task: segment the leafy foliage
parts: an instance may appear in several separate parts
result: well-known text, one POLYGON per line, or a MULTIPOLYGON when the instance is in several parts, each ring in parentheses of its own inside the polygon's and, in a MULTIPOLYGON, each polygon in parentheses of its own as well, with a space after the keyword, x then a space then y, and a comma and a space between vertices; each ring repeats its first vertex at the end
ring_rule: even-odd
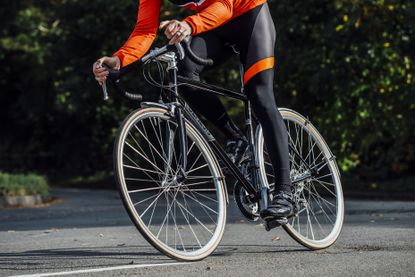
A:
MULTIPOLYGON (((409 173, 415 169, 415 86, 414 73, 415 51, 415 2, 399 0, 303 0, 299 1, 280 0, 268 1, 278 30, 276 90, 278 105, 293 108, 310 117, 311 121, 320 129, 336 155, 343 170, 358 173, 363 177, 390 177, 409 173)), ((120 1, 100 0, 92 1, 66 0, 19 1, 5 0, 0 13, 4 25, 0 32, 0 114, 2 130, 0 134, 0 168, 14 171, 35 170, 54 175, 85 175, 111 168, 112 143, 119 123, 135 107, 114 95, 108 103, 101 102, 101 93, 91 73, 93 60, 103 55, 110 55, 125 41, 132 29, 136 19, 137 1, 125 0, 120 1)), ((235 88, 239 85, 237 60, 233 59, 217 71, 205 75, 209 81, 235 88)), ((184 12, 174 8, 165 1, 161 18, 183 18, 184 12)), ((131 86, 147 94, 152 90, 139 77, 131 81, 131 86)), ((232 115, 237 115, 241 112, 239 103, 226 101, 232 115)), ((163 38, 159 38, 158 44, 164 43, 163 38)))
POLYGON ((385 177, 409 172, 414 160, 414 88, 414 72, 415 42, 414 38, 415 24, 415 5, 407 1, 355 1, 309 1, 288 5, 288 1, 278 1, 275 17, 282 24, 277 24, 280 28, 281 40, 279 52, 282 60, 280 79, 278 83, 285 100, 302 112, 309 115, 317 124, 337 154, 342 168, 346 170, 358 167, 362 176, 373 177, 385 177), (288 12, 282 14, 277 12, 288 8, 288 12))
POLYGON ((43 177, 38 175, 32 174, 22 175, 24 174, 14 175, 0 172, 0 195, 9 196, 21 196, 41 194, 43 196, 47 196, 49 193, 49 188, 46 179, 43 177))

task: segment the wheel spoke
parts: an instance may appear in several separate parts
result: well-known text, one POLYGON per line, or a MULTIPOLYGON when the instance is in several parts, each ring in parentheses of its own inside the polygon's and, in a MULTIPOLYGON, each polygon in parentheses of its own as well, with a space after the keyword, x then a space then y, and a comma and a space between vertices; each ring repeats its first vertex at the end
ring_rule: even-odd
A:
POLYGON ((200 152, 196 159, 194 161, 192 165, 190 167, 188 172, 187 170, 187 173, 192 172, 193 167, 194 167, 202 155, 202 152, 200 152))
MULTIPOLYGON (((303 159, 305 160, 309 160, 309 165, 310 163, 310 161, 311 155, 309 155, 313 153, 314 156, 314 148, 317 143, 317 141, 316 141, 311 145, 313 146, 309 146, 309 150, 310 149, 305 158, 303 159)), ((309 139, 309 145, 312 141, 312 139, 309 139)))
MULTIPOLYGON (((211 216, 206 209, 210 210, 211 211, 215 214, 217 215, 219 214, 208 206, 196 199, 196 197, 192 197, 191 196, 186 194, 185 191, 182 190, 183 195, 188 197, 197 203, 200 204, 201 207, 205 213, 210 219, 215 226, 216 226, 216 222, 211 216)), ((191 190, 190 193, 194 196, 194 195, 191 190)))
POLYGON ((145 192, 155 190, 160 190, 164 188, 161 187, 152 187, 150 188, 139 189, 133 190, 128 191, 129 194, 141 192, 145 192))
MULTIPOLYGON (((217 215, 218 215, 218 212, 215 211, 211 208, 205 204, 195 198, 191 196, 186 194, 185 191, 182 190, 183 195, 184 195, 193 200, 199 204, 202 206, 200 207, 204 207, 209 210, 213 213, 217 215)), ((190 190, 186 190, 189 191, 191 193, 192 191, 190 190)))
POLYGON ((334 225, 333 221, 331 219, 327 214, 320 201, 316 196, 316 195, 312 193, 310 194, 313 199, 319 204, 320 208, 320 209, 330 222, 333 226, 334 225))
POLYGON ((317 217, 314 212, 314 211, 309 202, 307 202, 307 206, 308 206, 311 213, 317 223, 320 228, 320 229, 324 234, 324 231, 318 219, 317 218, 317 217))
POLYGON ((205 226, 194 214, 189 211, 190 210, 185 208, 187 207, 185 207, 179 202, 178 201, 178 205, 184 209, 187 213, 189 215, 195 219, 195 221, 196 221, 205 229, 210 233, 213 235, 212 231, 205 226))
POLYGON ((163 172, 159 167, 152 162, 140 152, 132 146, 127 142, 124 143, 128 146, 132 149, 132 150, 138 154, 150 164, 155 168, 161 172, 163 172))
POLYGON ((203 185, 206 184, 210 184, 213 182, 209 181, 202 181, 200 182, 193 183, 187 184, 185 184, 186 187, 197 186, 203 185))
POLYGON ((334 175, 332 174, 334 173, 330 173, 323 176, 320 176, 313 179, 314 180, 319 180, 326 177, 334 175))
POLYGON ((131 178, 125 178, 125 180, 130 181, 145 182, 151 182, 159 184, 163 183, 162 182, 154 180, 147 179, 131 178))
POLYGON ((203 194, 199 193, 199 191, 204 191, 204 192, 208 191, 212 191, 215 189, 192 189, 191 191, 196 194, 204 198, 213 202, 218 203, 218 200, 214 199, 203 194))
POLYGON ((328 188, 326 188, 328 187, 319 181, 320 180, 315 179, 315 181, 317 181, 321 186, 321 187, 325 188, 328 192, 336 198, 337 196, 335 193, 328 188))
MULTIPOLYGON (((169 215, 169 212, 173 206, 173 202, 174 203, 176 202, 176 198, 178 193, 178 190, 176 190, 175 194, 172 201, 170 202, 172 203, 167 205, 167 209, 166 214, 163 220, 159 230, 156 236, 158 238, 169 215)), ((164 192, 166 191, 163 191, 163 194, 166 198, 167 201, 168 197, 164 192)))
POLYGON ((124 163, 123 167, 129 168, 131 169, 135 169, 140 171, 154 173, 159 175, 162 172, 157 172, 157 171, 146 169, 138 166, 134 166, 126 165, 124 163))
MULTIPOLYGON (((312 239, 315 240, 314 232, 313 230, 312 223, 310 217, 309 210, 307 207, 306 211, 307 217, 307 229, 308 227, 310 231, 312 236, 312 239)), ((304 197, 304 194, 303 195, 304 197)), ((307 233, 308 235, 308 232, 307 233)))
POLYGON ((136 206, 149 200, 157 196, 157 194, 152 196, 151 196, 142 200, 138 202, 134 203, 134 206, 136 206))
POLYGON ((154 205, 160 197, 162 194, 163 196, 163 194, 166 189, 167 188, 163 188, 163 191, 157 195, 157 196, 150 205, 146 208, 142 214, 140 214, 141 219, 144 215, 145 215, 152 205, 154 205))
MULTIPOLYGON (((325 209, 324 209, 321 201, 319 200, 323 200, 323 202, 327 208, 331 213, 331 214, 336 215, 336 213, 326 204, 330 204, 332 207, 336 207, 337 206, 327 200, 321 197, 316 190, 315 187, 313 187, 314 191, 313 193, 311 190, 308 190, 309 193, 317 199, 319 204, 322 209, 322 210, 326 215, 329 219, 329 217, 325 211, 325 209)), ((330 219, 331 223, 334 223, 331 221, 330 219)))
POLYGON ((175 249, 177 249, 176 238, 176 231, 178 235, 182 246, 184 251, 186 252, 186 248, 184 244, 183 239, 180 232, 180 229, 177 224, 176 218, 177 218, 176 210, 177 204, 175 200, 174 203, 174 209, 173 213, 170 209, 170 213, 172 214, 172 218, 175 225, 175 234, 174 239, 175 241, 174 246, 175 244, 175 249))
POLYGON ((196 168, 194 168, 191 170, 187 171, 187 175, 188 174, 195 171, 199 170, 208 166, 208 164, 205 164, 196 168))
MULTIPOLYGON (((143 122, 141 122, 143 127, 143 131, 145 132, 145 135, 143 135, 146 140, 148 136, 144 125, 143 122)), ((156 162, 155 156, 154 158, 154 154, 150 146, 150 152, 154 162, 155 160, 156 162)), ((134 124, 135 129, 137 130, 141 133, 138 128, 136 124, 134 124)), ((135 139, 134 140, 136 143, 136 145, 139 145, 135 139)), ((130 132, 130 136, 133 137, 131 133, 130 132)), ((146 152, 144 151, 143 151, 144 153, 146 152)), ((141 147, 140 148, 141 150, 141 147)))
MULTIPOLYGON (((148 139, 147 137, 143 135, 139 129, 137 129, 147 142, 150 147, 150 151, 152 148, 156 154, 157 152, 157 154, 163 161, 170 171, 170 172, 174 172, 173 171, 170 166, 170 165, 166 160, 154 146, 148 139)), ((154 157, 154 155, 152 154, 153 155, 154 162, 156 159, 154 157)), ((151 153, 152 153, 154 152, 151 151, 151 153)), ((163 150, 163 147, 162 148, 163 150)))
POLYGON ((158 200, 156 200, 156 202, 153 206, 151 214, 149 221, 147 225, 147 226, 150 230, 152 220, 154 215, 155 210, 157 205, 158 200))
MULTIPOLYGON (((125 157, 131 162, 135 165, 135 166, 136 167, 130 166, 123 164, 123 167, 126 167, 132 169, 143 171, 144 174, 148 177, 154 181, 156 181, 148 172, 154 173, 157 174, 158 177, 160 177, 160 172, 158 172, 142 168, 127 155, 124 152, 123 157, 125 157)), ((159 180, 160 182, 160 179, 159 180)))

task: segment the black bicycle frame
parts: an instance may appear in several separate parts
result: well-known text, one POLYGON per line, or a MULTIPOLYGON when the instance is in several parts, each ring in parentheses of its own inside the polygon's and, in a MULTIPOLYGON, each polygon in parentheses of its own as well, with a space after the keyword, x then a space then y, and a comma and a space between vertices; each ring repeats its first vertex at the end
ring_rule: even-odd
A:
MULTIPOLYGON (((250 166, 254 169, 258 169, 258 159, 254 150, 254 140, 253 119, 250 104, 247 98, 244 94, 236 92, 202 82, 197 81, 177 75, 177 68, 170 65, 168 69, 170 78, 171 96, 171 101, 179 107, 175 109, 175 115, 178 121, 179 134, 179 138, 181 146, 180 153, 187 153, 185 138, 185 133, 184 115, 196 127, 205 138, 213 151, 216 157, 220 159, 226 166, 235 179, 241 184, 252 198, 257 199, 262 198, 264 207, 267 207, 268 199, 268 192, 266 188, 261 189, 258 185, 258 175, 257 170, 252 170, 252 183, 248 181, 235 164, 230 159, 221 146, 197 116, 190 108, 187 104, 181 106, 178 100, 178 87, 183 85, 188 86, 195 87, 202 90, 219 95, 224 96, 243 101, 245 105, 245 121, 249 146, 253 155, 250 166)), ((184 158, 181 164, 184 173, 186 166, 186 159, 184 158)), ((180 156, 187 156, 183 154, 180 156)))
MULTIPOLYGON (((183 85, 192 87, 200 89, 210 93, 235 99, 239 100, 244 101, 245 113, 245 122, 247 129, 247 137, 249 138, 250 146, 253 147, 254 137, 254 133, 252 121, 253 117, 250 103, 245 94, 236 92, 217 86, 198 81, 188 78, 181 76, 177 76, 177 81, 181 82, 177 85, 183 85)), ((324 166, 320 164, 316 165, 312 168, 309 167, 307 163, 292 145, 289 144, 289 148, 301 161, 306 168, 311 172, 315 174, 324 166)), ((304 181, 309 178, 308 174, 291 181, 293 184, 304 181)), ((259 157, 254 157, 255 163, 250 166, 259 167, 257 163, 259 157)), ((253 170, 253 174, 257 174, 257 172, 253 170)), ((256 155, 256 151, 253 151, 254 155, 256 155)), ((205 127, 204 132, 208 131, 205 127)), ((199 121, 198 125, 199 124, 204 124, 199 121)), ((242 87, 242 93, 244 88, 242 87)), ((242 77, 242 70, 241 75, 242 77)))

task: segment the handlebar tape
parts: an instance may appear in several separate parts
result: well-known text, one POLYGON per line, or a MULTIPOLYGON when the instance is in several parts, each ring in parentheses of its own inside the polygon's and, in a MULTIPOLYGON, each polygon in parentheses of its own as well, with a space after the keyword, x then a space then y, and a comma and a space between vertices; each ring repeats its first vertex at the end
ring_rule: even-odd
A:
POLYGON ((215 62, 211 59, 208 59, 202 58, 196 55, 191 48, 191 38, 189 35, 184 41, 185 49, 188 54, 189 58, 196 63, 202 65, 208 66, 212 66, 214 63, 215 62))

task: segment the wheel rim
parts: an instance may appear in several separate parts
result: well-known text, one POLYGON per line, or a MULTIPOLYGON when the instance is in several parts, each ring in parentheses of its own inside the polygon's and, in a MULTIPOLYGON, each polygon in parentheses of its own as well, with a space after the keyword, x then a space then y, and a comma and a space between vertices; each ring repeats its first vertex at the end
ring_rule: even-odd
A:
MULTIPOLYGON (((299 206, 299 210, 296 216, 289 219, 289 223, 283 227, 298 241, 309 248, 318 249, 328 247, 336 240, 342 227, 344 210, 343 197, 340 180, 335 160, 326 144, 321 136, 311 123, 307 122, 303 117, 294 112, 290 111, 282 110, 281 113, 286 124, 290 145, 294 147, 289 152, 290 157, 291 179, 299 178, 310 172, 307 168, 319 168, 320 170, 318 174, 294 185, 294 197, 299 206)), ((274 182, 273 170, 266 149, 264 149, 262 131, 260 130, 258 140, 258 155, 260 158, 260 172, 261 180, 264 184, 272 187, 274 182)))
POLYGON ((119 149, 117 159, 120 188, 129 214, 140 231, 154 246, 166 254, 179 259, 200 259, 212 252, 217 245, 223 233, 225 219, 224 194, 222 181, 216 164, 211 162, 212 158, 203 141, 191 125, 187 125, 188 161, 187 178, 184 182, 179 179, 179 159, 177 125, 171 118, 161 113, 146 113, 130 120, 120 137, 119 149))

